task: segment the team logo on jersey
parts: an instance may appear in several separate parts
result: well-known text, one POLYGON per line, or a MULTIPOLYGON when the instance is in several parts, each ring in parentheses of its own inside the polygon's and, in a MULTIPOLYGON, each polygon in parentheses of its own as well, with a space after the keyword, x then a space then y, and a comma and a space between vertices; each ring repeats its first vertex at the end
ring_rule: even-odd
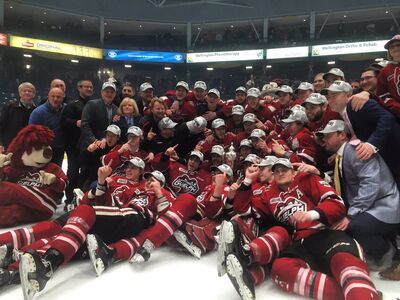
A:
POLYGON ((39 172, 33 173, 28 172, 25 176, 19 179, 17 183, 20 185, 24 186, 37 187, 42 187, 41 178, 39 172))
POLYGON ((130 188, 126 185, 123 185, 118 187, 112 192, 111 197, 112 199, 120 204, 121 204, 119 197, 119 195, 123 193, 124 192, 130 188))
POLYGON ((294 138, 292 142, 292 149, 295 150, 299 147, 299 142, 297 138, 294 138))
POLYGON ((137 205, 142 207, 146 207, 149 203, 149 200, 147 195, 142 195, 138 197, 131 200, 131 202, 137 205))
MULTIPOLYGON (((285 197, 283 201, 280 197, 280 202, 276 205, 274 214, 277 220, 278 220, 283 223, 287 223, 289 219, 295 212, 300 211, 306 211, 306 204, 298 199, 292 196, 285 197)), ((278 198, 274 198, 275 201, 278 198)))
POLYGON ((189 193, 194 195, 198 193, 199 189, 198 183, 196 178, 191 178, 186 174, 179 176, 172 182, 172 187, 177 190, 178 193, 189 193))

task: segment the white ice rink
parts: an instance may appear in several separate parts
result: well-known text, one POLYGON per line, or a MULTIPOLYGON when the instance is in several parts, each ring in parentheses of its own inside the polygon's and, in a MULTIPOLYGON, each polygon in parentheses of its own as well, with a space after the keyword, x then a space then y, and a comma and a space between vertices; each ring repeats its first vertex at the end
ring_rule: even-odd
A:
MULTIPOLYGON (((181 300, 241 300, 226 274, 218 278, 216 264, 216 252, 210 253, 205 255, 199 260, 189 255, 165 246, 154 251, 149 261, 141 265, 132 265, 127 262, 117 263, 105 272, 98 278, 89 260, 85 261, 73 261, 59 268, 52 279, 48 282, 45 290, 38 295, 37 299, 58 300, 89 300, 93 299, 100 300, 134 299, 139 300, 168 299, 181 300)), ((304 297, 288 295, 278 290, 268 278, 262 285, 256 288, 256 299, 280 300, 287 299, 305 299, 304 297)), ((378 290, 383 291, 383 300, 400 300, 400 281, 386 281, 379 279, 377 273, 372 273, 374 282, 378 290)), ((23 299, 22 288, 18 285, 0 289, 0 300, 16 300, 23 299)), ((62 212, 61 206, 57 212, 59 216, 62 212)), ((6 230, 0 229, 0 234, 6 230)))

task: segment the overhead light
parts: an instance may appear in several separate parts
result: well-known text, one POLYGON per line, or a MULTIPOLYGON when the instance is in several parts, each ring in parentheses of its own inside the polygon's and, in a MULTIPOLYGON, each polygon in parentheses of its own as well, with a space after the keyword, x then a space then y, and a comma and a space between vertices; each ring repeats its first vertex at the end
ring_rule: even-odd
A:
POLYGON ((44 15, 47 15, 47 12, 43 12, 44 15))
POLYGON ((29 65, 28 63, 25 67, 26 69, 30 69, 31 67, 30 63, 29 65))
POLYGON ((385 14, 388 14, 390 12, 387 10, 386 9, 385 14))
POLYGON ((111 31, 109 31, 108 33, 110 36, 111 32, 111 31))
POLYGON ((375 61, 378 62, 382 61, 385 59, 383 58, 376 58, 375 61))
POLYGON ((332 65, 335 64, 335 61, 328 61, 327 63, 328 65, 332 65))
POLYGON ((345 18, 347 18, 347 15, 342 16, 345 18))
POLYGON ((303 19, 303 22, 306 22, 306 19, 303 19))
POLYGON ((232 25, 230 25, 231 28, 235 28, 234 27, 233 23, 232 25))
POLYGON ((73 59, 71 59, 71 62, 74 63, 79 63, 79 60, 73 59))
POLYGON ((101 71, 99 69, 98 74, 101 74, 101 71))
POLYGON ((107 26, 109 24, 106 22, 104 22, 104 26, 107 26))
POLYGON ((86 19, 82 19, 83 22, 86 22, 86 19))
POLYGON ((140 23, 139 27, 142 28, 142 25, 140 23))
POLYGON ((253 69, 253 66, 247 66, 244 68, 249 69, 253 69))
POLYGON ((125 64, 124 67, 127 68, 132 68, 132 65, 128 64, 125 64))
POLYGON ((30 54, 23 54, 24 57, 30 58, 33 56, 30 54))
POLYGON ((173 30, 176 30, 176 27, 174 25, 173 30))
POLYGON ((13 9, 13 6, 8 7, 11 9, 13 9))
POLYGON ((46 22, 42 21, 41 20, 41 24, 44 24, 46 22))
POLYGON ((206 70, 209 71, 213 71, 215 69, 211 67, 207 67, 206 70))
POLYGON ((168 70, 167 71, 171 70, 171 67, 164 67, 164 70, 168 70))
POLYGON ((197 30, 200 30, 202 28, 198 27, 197 26, 197 30))
POLYGON ((273 67, 271 66, 273 65, 266 65, 266 69, 267 67, 268 69, 273 67))

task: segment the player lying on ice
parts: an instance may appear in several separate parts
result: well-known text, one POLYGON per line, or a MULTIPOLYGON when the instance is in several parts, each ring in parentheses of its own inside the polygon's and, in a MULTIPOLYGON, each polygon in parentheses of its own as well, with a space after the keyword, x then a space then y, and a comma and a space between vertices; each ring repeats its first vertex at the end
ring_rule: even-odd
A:
MULTIPOLYGON (((271 216, 283 226, 273 226, 263 235, 247 243, 241 239, 240 229, 234 221, 224 222, 220 232, 220 245, 221 251, 226 253, 224 267, 235 288, 244 300, 255 299, 255 286, 263 282, 264 274, 257 267, 272 263, 271 277, 277 286, 284 291, 316 299, 356 299, 380 299, 377 291, 369 275, 368 268, 364 260, 362 250, 358 243, 344 232, 328 229, 334 224, 343 218, 346 214, 346 209, 342 200, 332 188, 318 176, 294 171, 293 166, 287 159, 279 159, 273 166, 274 180, 269 190, 262 194, 262 205, 259 209, 267 216, 271 216)), ((253 167, 246 170, 246 178, 236 195, 234 201, 246 201, 251 195, 250 184, 259 171, 253 167)))

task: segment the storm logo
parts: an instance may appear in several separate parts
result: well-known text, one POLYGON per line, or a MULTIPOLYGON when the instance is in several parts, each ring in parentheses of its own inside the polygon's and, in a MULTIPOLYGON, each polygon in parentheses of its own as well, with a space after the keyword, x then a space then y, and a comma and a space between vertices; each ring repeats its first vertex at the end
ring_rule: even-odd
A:
POLYGON ((123 185, 119 187, 114 190, 111 195, 112 199, 119 203, 120 204, 122 204, 119 198, 119 195, 123 193, 124 192, 129 189, 129 186, 125 185, 123 185))
POLYGON ((179 176, 172 182, 172 186, 176 191, 178 193, 187 193, 192 194, 194 195, 198 193, 199 189, 198 183, 196 178, 191 178, 187 175, 185 174, 180 176, 179 176))
POLYGON ((149 203, 149 200, 147 195, 143 195, 137 198, 132 199, 131 202, 135 203, 137 205, 142 207, 146 207, 149 203))
POLYGON ((295 212, 300 211, 306 211, 306 204, 295 197, 290 196, 286 198, 285 197, 284 201, 280 200, 275 209, 275 213, 276 219, 280 221, 280 222, 287 223, 289 219, 295 212))

